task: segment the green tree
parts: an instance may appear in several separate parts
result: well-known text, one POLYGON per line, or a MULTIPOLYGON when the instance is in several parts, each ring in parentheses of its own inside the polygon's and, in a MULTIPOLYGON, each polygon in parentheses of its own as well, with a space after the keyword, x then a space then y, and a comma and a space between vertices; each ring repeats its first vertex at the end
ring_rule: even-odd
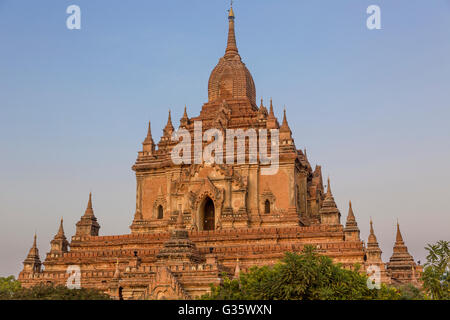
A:
POLYGON ((411 284, 407 284, 405 285, 401 285, 396 287, 400 294, 400 300, 424 300, 427 298, 422 291, 418 288, 411 284))
POLYGON ((22 289, 21 285, 19 281, 15 280, 14 276, 10 276, 8 277, 0 277, 0 299, 11 299, 14 295, 16 293, 22 289))
POLYGON ((428 244, 425 248, 428 252, 427 261, 421 278, 423 282, 423 287, 432 299, 441 300, 450 300, 450 278, 449 274, 450 264, 450 257, 449 242, 441 240, 434 244, 428 244))
POLYGON ((396 288, 389 288, 382 284, 380 289, 369 289, 367 285, 367 277, 359 272, 359 267, 355 265, 355 270, 348 270, 343 268, 338 264, 334 264, 329 257, 318 254, 312 246, 306 246, 301 254, 287 253, 281 261, 273 266, 253 267, 246 273, 241 273, 238 279, 232 280, 226 277, 221 285, 211 287, 211 293, 201 297, 202 299, 221 300, 233 299, 238 300, 244 299, 273 300, 344 300, 367 299, 398 299, 402 296, 396 288))
POLYGON ((41 284, 28 288, 21 287, 20 282, 16 281, 13 276, 6 278, 0 278, 0 299, 3 300, 110 300, 111 298, 106 294, 101 291, 94 289, 80 288, 82 289, 70 289, 62 285, 54 286, 50 284, 41 284))

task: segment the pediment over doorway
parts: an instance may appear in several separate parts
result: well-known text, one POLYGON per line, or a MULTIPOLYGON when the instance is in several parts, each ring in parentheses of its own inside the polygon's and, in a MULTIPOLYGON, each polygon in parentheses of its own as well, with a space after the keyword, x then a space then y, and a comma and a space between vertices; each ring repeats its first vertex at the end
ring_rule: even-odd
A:
POLYGON ((215 164, 209 165, 204 163, 202 164, 194 164, 187 167, 183 169, 181 174, 179 178, 173 182, 173 190, 176 194, 182 191, 186 191, 184 185, 191 183, 202 183, 207 178, 213 181, 216 180, 225 180, 231 179, 234 189, 246 189, 247 185, 247 177, 243 177, 235 170, 229 165, 219 164, 215 164))
POLYGON ((149 284, 147 298, 151 300, 187 300, 191 299, 190 295, 186 293, 183 287, 174 274, 165 266, 161 266, 157 268, 155 277, 153 281, 149 284))

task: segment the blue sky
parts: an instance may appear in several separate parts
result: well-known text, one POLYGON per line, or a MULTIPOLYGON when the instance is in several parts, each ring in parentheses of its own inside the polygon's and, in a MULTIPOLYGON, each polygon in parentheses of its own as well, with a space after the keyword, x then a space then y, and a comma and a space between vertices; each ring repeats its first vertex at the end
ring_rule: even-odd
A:
MULTIPOLYGON (((85 210, 89 191, 93 191, 94 209, 101 226, 100 234, 128 234, 135 207, 135 180, 131 168, 146 132, 147 121, 151 119, 154 139, 158 141, 170 107, 175 127, 186 103, 189 116, 197 115, 207 98, 208 75, 225 51, 228 1, 193 0, 189 1, 61 1, 0 0, 0 218, 0 275, 18 274, 36 231, 42 260, 57 229, 60 217, 64 216, 66 236, 73 235, 76 223, 85 210), (82 30, 67 30, 65 9, 72 4, 80 5, 82 15, 82 30)), ((424 260, 426 243, 449 238, 450 220, 449 186, 450 176, 450 0, 420 1, 349 0, 343 1, 236 0, 235 5, 237 41, 241 56, 253 75, 259 100, 272 98, 279 118, 285 105, 297 148, 307 148, 310 162, 321 164, 325 175, 331 176, 334 195, 345 222, 348 199, 352 202, 363 240, 367 240, 369 220, 372 216, 385 262, 390 256, 395 235, 394 227, 398 217, 408 248, 417 260, 424 260), (366 29, 366 7, 375 3, 381 7, 382 30, 366 29)))

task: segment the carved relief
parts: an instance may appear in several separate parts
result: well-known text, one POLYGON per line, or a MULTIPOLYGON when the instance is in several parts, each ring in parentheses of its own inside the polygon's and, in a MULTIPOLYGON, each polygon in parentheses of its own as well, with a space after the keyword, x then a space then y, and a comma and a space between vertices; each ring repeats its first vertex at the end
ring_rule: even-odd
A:
POLYGON ((213 123, 213 127, 223 129, 227 128, 229 121, 231 113, 230 109, 226 101, 224 100, 219 110, 217 111, 215 119, 213 123))

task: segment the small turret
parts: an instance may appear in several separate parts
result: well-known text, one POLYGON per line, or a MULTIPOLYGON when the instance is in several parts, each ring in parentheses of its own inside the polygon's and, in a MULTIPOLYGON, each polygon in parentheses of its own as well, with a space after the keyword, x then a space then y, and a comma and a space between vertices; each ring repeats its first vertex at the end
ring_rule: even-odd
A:
POLYGON ((367 263, 370 264, 377 264, 382 263, 382 261, 381 256, 382 252, 377 241, 377 239, 374 232, 372 219, 370 219, 370 233, 368 239, 366 251, 367 259, 367 263))
POLYGON ((391 258, 401 258, 401 260, 406 261, 413 261, 412 257, 409 253, 407 248, 404 242, 403 237, 400 230, 399 224, 397 221, 397 226, 396 241, 393 250, 393 254, 391 258))
POLYGON ((339 210, 337 207, 331 191, 330 179, 328 177, 328 181, 327 192, 321 208, 319 212, 321 221, 321 224, 326 225, 340 225, 340 217, 341 215, 339 210))
POLYGON ((369 275, 375 271, 374 267, 379 268, 380 274, 380 282, 389 284, 391 281, 387 274, 384 262, 382 260, 382 252, 377 241, 374 231, 372 219, 370 219, 370 232, 367 243, 365 257, 365 269, 369 275))
POLYGON ((63 254, 64 253, 68 252, 68 246, 69 244, 65 236, 64 232, 63 223, 63 219, 61 218, 59 229, 57 233, 51 242, 51 249, 49 253, 52 256, 62 256, 63 254))
POLYGON ((268 114, 267 109, 264 105, 263 102, 263 98, 261 98, 261 102, 260 106, 258 110, 258 116, 259 120, 264 121, 267 117, 268 114))
POLYGON ((283 114, 283 120, 279 130, 280 149, 280 153, 286 152, 290 153, 291 152, 295 153, 295 155, 298 155, 297 149, 295 148, 294 139, 293 139, 291 130, 288 124, 286 113, 286 109, 284 109, 283 114))
POLYGON ((76 232, 75 236, 98 236, 100 227, 94 214, 92 203, 92 194, 90 193, 87 207, 85 213, 81 218, 79 222, 77 222, 76 227, 76 232))
POLYGON ((282 124, 280 128, 280 132, 287 133, 288 133, 290 138, 291 134, 291 131, 287 121, 286 113, 286 109, 284 107, 283 114, 283 119, 282 124))
POLYGON ((29 251, 29 252, 26 258, 23 263, 24 267, 23 272, 38 273, 42 272, 41 271, 41 263, 39 255, 39 251, 37 247, 37 236, 35 233, 33 244, 29 251))
POLYGON ((166 137, 170 138, 174 130, 174 128, 172 124, 171 116, 171 112, 169 109, 168 119, 167 123, 164 129, 163 128, 163 133, 164 137, 166 137))
POLYGON ((360 241, 360 231, 357 225, 357 224, 352 207, 352 204, 350 200, 349 203, 349 209, 347 217, 346 224, 344 229, 345 241, 360 241))
POLYGON ((187 111, 186 107, 185 105, 184 110, 183 116, 180 120, 180 127, 184 127, 185 128, 189 125, 190 121, 189 116, 188 118, 187 111))
POLYGON ((269 114, 267 120, 267 125, 266 123, 267 129, 278 129, 279 127, 278 121, 274 114, 273 104, 272 101, 272 97, 270 100, 270 109, 269 114))
POLYGON ((393 253, 390 260, 387 264, 387 269, 393 281, 400 283, 405 283, 418 281, 417 280, 416 268, 417 266, 413 258, 409 253, 407 247, 404 242, 400 229, 398 221, 397 226, 396 240, 395 244, 393 248, 393 253))
POLYGON ((151 128, 151 124, 149 120, 147 135, 143 143, 143 151, 144 155, 151 155, 153 154, 155 150, 155 146, 154 142, 152 138, 151 128))
POLYGON ((195 243, 190 240, 188 232, 185 227, 182 210, 179 210, 178 214, 174 229, 171 231, 171 235, 169 240, 164 243, 162 248, 157 255, 157 259, 159 263, 164 264, 170 263, 173 264, 196 263, 204 262, 204 258, 197 249, 195 243))

